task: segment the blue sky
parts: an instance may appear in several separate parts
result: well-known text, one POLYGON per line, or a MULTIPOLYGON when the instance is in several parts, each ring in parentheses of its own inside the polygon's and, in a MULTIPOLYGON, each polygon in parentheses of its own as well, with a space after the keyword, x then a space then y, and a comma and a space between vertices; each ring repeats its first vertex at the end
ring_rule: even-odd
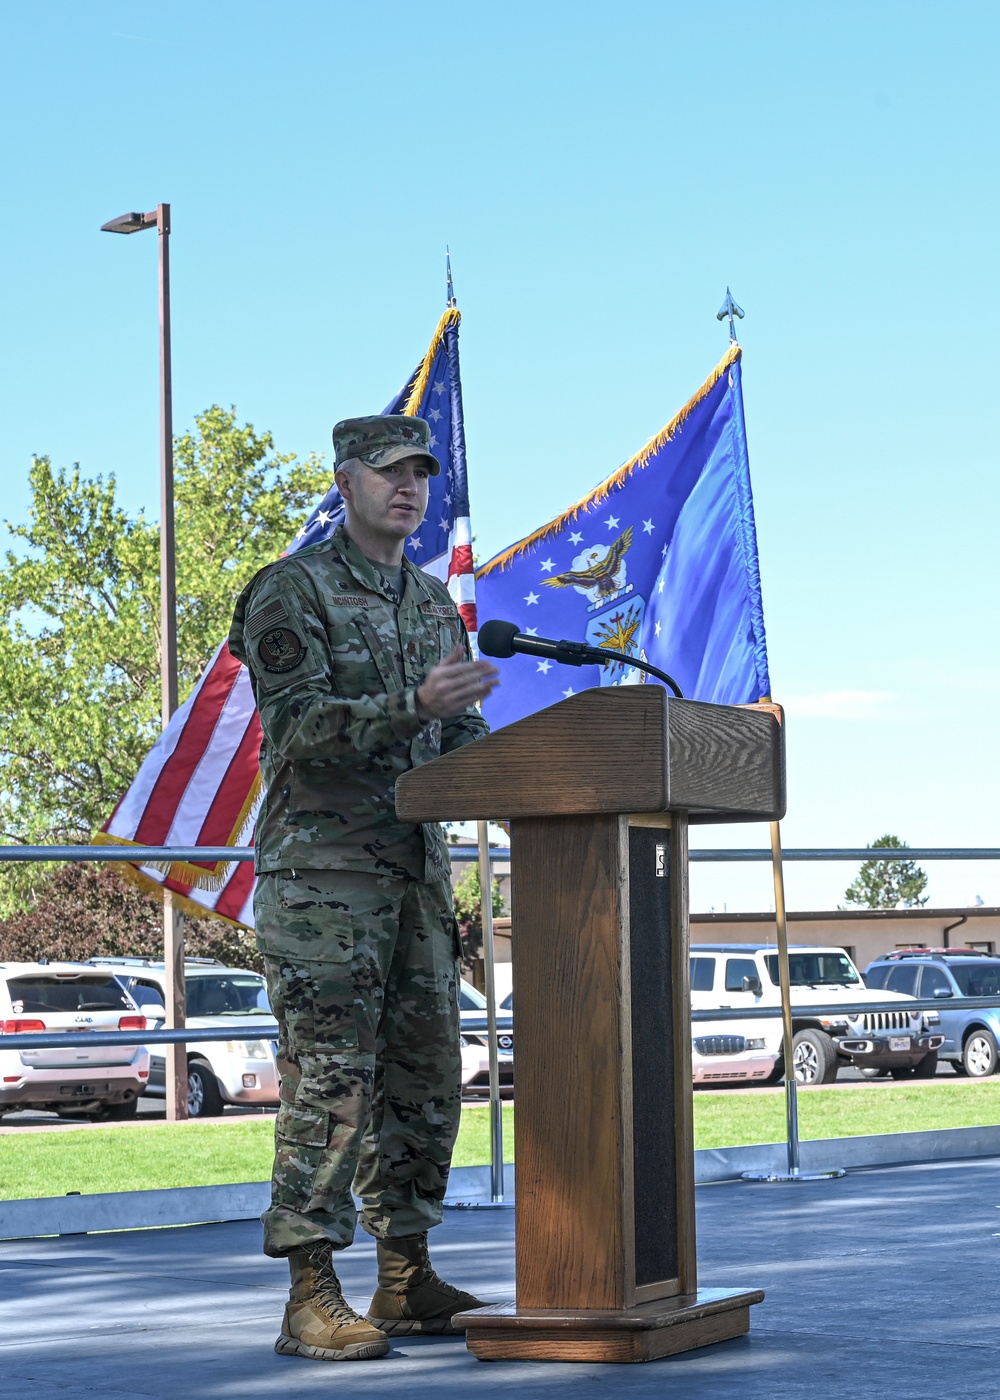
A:
MULTIPOLYGON (((31 452, 117 476, 125 505, 157 511, 155 238, 100 235, 99 224, 124 210, 173 203, 175 428, 215 401, 274 434, 281 451, 327 451, 333 421, 386 403, 423 351, 443 305, 443 247, 451 243, 459 302, 474 527, 482 559, 563 509, 638 449, 694 391, 727 347, 715 314, 728 284, 748 313, 740 332, 773 690, 788 707, 790 801, 786 845, 856 845, 892 830, 915 844, 999 845, 995 719, 1000 680, 996 646, 998 469, 992 376, 998 127, 994 67, 1000 12, 989 4, 599 4, 175 3, 153 10, 111 0, 87 6, 41 0, 0 10, 3 317, 0 333, 0 454, 6 518, 24 519, 31 452)), ((700 907, 768 907, 767 868, 698 868, 693 887, 700 907)), ((1000 903, 997 866, 931 866, 933 904, 1000 903)), ((793 867, 787 873, 792 908, 835 905, 851 873, 845 866, 793 867)), ((703 837, 718 844, 763 844, 765 830, 725 828, 703 837)))

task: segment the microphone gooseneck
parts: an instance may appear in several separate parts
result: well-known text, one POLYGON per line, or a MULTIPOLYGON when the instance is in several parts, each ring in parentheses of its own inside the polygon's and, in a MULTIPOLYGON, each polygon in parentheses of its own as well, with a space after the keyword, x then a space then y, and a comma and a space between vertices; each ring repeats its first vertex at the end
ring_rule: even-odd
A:
POLYGON ((666 672, 642 659, 623 653, 568 640, 552 640, 521 633, 517 624, 493 618, 484 623, 478 633, 478 646, 481 653, 500 659, 506 659, 518 652, 554 660, 558 663, 580 667, 587 664, 606 665, 613 662, 643 670, 663 681, 673 692, 677 698, 684 698, 676 682, 666 672))

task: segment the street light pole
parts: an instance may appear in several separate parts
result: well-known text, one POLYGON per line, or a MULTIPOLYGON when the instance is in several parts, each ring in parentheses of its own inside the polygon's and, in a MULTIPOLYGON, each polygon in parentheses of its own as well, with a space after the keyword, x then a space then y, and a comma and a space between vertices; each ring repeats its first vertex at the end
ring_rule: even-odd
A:
MULTIPOLYGON (((158 235, 160 358, 160 652, 162 725, 165 730, 178 705, 175 520, 174 509, 170 288, 169 267, 170 205, 161 203, 150 213, 129 213, 102 225, 102 231, 129 234, 155 227, 158 235)), ((186 1023, 186 998, 183 921, 168 889, 163 891, 166 1028, 183 1029, 186 1023)), ((182 1045, 166 1047, 166 1115, 169 1122, 188 1118, 188 1082, 186 1048, 182 1045)))

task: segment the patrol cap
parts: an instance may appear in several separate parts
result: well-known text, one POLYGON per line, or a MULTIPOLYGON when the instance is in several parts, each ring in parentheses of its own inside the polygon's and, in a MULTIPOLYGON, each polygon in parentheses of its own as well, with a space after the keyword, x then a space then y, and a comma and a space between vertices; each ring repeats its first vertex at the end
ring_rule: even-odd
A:
POLYGON ((346 419, 336 423, 332 433, 336 465, 338 469, 346 460, 359 459, 371 467, 382 467, 411 456, 418 456, 424 459, 431 474, 438 475, 441 469, 440 463, 430 450, 430 427, 423 418, 404 415, 380 415, 346 419))

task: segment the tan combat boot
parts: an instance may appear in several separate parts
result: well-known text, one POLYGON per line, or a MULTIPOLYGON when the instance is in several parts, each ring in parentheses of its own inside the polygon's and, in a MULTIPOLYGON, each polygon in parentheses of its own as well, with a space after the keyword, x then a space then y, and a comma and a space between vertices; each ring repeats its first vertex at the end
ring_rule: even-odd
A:
POLYGON ((329 1242, 320 1241, 288 1255, 292 1283, 281 1332, 275 1344, 277 1353, 332 1361, 369 1359, 384 1356, 391 1350, 386 1334, 361 1317, 345 1301, 332 1262, 332 1248, 329 1242))
POLYGON ((367 1315, 369 1322, 386 1334, 397 1335, 428 1334, 456 1334, 465 1330, 452 1322, 454 1314, 486 1306, 481 1300, 443 1281, 432 1268, 428 1256, 427 1233, 377 1241, 378 1285, 367 1315))

